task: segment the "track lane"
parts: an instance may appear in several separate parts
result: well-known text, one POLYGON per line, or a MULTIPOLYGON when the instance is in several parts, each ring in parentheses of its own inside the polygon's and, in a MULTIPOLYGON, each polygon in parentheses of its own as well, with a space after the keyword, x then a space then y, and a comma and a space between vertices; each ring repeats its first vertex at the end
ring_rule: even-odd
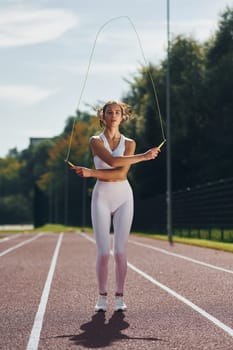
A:
MULTIPOLYGON (((152 329, 146 330, 143 326, 148 327, 147 321, 142 312, 140 304, 133 308, 137 315, 141 314, 139 319, 134 319, 135 314, 124 313, 116 313, 113 311, 114 291, 114 271, 113 258, 110 259, 108 288, 109 298, 108 309, 106 313, 94 313, 94 307, 97 296, 97 289, 95 273, 95 245, 79 234, 77 235, 65 235, 61 249, 49 299, 44 321, 39 345, 39 349, 79 349, 108 348, 120 350, 121 349, 155 349, 155 345, 166 341, 158 338, 155 334, 154 325, 151 324, 152 329), (66 293, 66 298, 61 291, 65 289, 66 293)), ((135 274, 129 271, 132 279, 135 280, 135 274)))
POLYGON ((12 239, 14 239, 21 236, 21 234, 14 234, 8 235, 10 234, 4 235, 0 234, 0 243, 2 243, 8 241, 12 239))
MULTIPOLYGON (((39 302, 44 285, 56 241, 57 235, 45 235, 38 239, 32 241, 28 244, 24 245, 1 258, 0 271, 0 334, 0 346, 1 350, 12 350, 23 349, 25 350, 39 302)), ((25 242, 24 237, 21 237, 22 242, 25 242)))
POLYGON ((154 246, 159 249, 163 249, 170 253, 174 253, 186 256, 192 259, 201 261, 201 262, 213 265, 230 270, 233 270, 233 264, 232 253, 222 251, 218 250, 201 247, 190 245, 179 243, 173 243, 172 245, 167 241, 153 239, 149 237, 142 237, 135 235, 131 235, 129 242, 133 237, 134 242, 136 242, 148 245, 154 246))
MULTIPOLYGON (((8 244, 2 244, 1 247, 0 257, 2 257, 7 254, 15 250, 16 249, 20 248, 25 245, 28 244, 37 239, 43 235, 43 233, 39 233, 36 235, 30 235, 30 238, 24 239, 22 241, 22 236, 17 237, 14 241, 14 242, 8 240, 7 243, 8 244), (11 244, 14 243, 14 245, 11 244), (8 245, 8 249, 7 247, 8 245)), ((26 238, 24 235, 23 238, 26 238)))
MULTIPOLYGON (((194 350, 231 350, 233 345, 232 338, 221 329, 194 310, 133 270, 129 268, 126 285, 125 295, 128 311, 124 313, 113 313, 114 278, 114 265, 112 257, 110 261, 108 289, 109 293, 109 308, 105 314, 97 314, 93 312, 97 294, 97 290, 95 274, 95 247, 92 234, 87 234, 88 241, 82 234, 64 234, 64 236, 57 259, 42 325, 38 349, 43 350, 107 348, 117 350, 125 349, 194 350)), ((58 237, 58 235, 47 235, 4 256, 0 261, 4 263, 5 273, 1 279, 1 283, 6 285, 0 287, 3 296, 3 289, 10 298, 3 299, 5 314, 0 313, 4 323, 0 324, 0 349, 21 349, 25 350, 42 294, 58 237), (6 309, 13 310, 5 323, 6 309), (24 288, 28 284, 27 292, 24 288), (1 347, 3 343, 6 347, 1 347)), ((195 285, 196 290, 191 286, 194 279, 199 281, 198 270, 200 275, 200 290, 204 293, 204 297, 199 300, 203 302, 203 310, 207 305, 211 310, 214 306, 219 307, 218 299, 219 294, 214 298, 204 286, 209 288, 212 276, 224 274, 229 280, 231 275, 213 270, 210 280, 204 278, 201 271, 208 268, 181 259, 157 252, 147 248, 129 244, 129 262, 154 278, 173 288, 177 287, 181 294, 188 295, 199 299, 199 285, 195 285)), ((225 280, 218 277, 215 285, 220 289, 225 284, 225 280)), ((209 260, 210 264, 218 260, 211 251, 209 260)), ((225 304, 223 302, 221 315, 227 318, 225 304)), ((224 256, 224 263, 220 258, 219 263, 227 268, 227 258, 224 256)), ((183 250, 179 246, 175 246, 175 251, 183 250)), ((188 248, 185 254, 192 257, 193 249, 190 256, 188 248)), ((196 256, 203 253, 201 249, 201 253, 195 252, 196 256)), ((222 295, 223 301, 225 296, 225 290, 222 295)))
POLYGON ((27 346, 26 350, 33 350, 38 348, 41 330, 43 322, 44 315, 46 308, 52 282, 54 273, 56 266, 58 256, 63 237, 63 233, 62 232, 59 236, 53 256, 48 274, 46 281, 40 301, 40 302, 36 315, 30 336, 27 346))
MULTIPOLYGON (((147 248, 145 253, 147 258, 144 262, 139 258, 141 255, 144 248, 135 246, 134 247, 130 246, 130 254, 133 258, 131 260, 135 266, 141 269, 160 282, 180 294, 212 315, 231 328, 233 328, 233 320, 232 316, 233 302, 232 294, 229 291, 233 290, 233 279, 230 274, 223 271, 219 271, 214 269, 187 261, 183 261, 175 256, 170 256, 147 248)), ((206 253, 208 255, 208 249, 206 253)))
POLYGON ((80 341, 81 347, 82 343, 82 330, 79 328, 86 323, 95 315, 94 310, 97 294, 96 280, 95 275, 95 246, 79 235, 67 233, 64 236, 57 263, 44 319, 39 345, 39 349, 68 349, 72 348, 77 349, 76 343, 80 341))
POLYGON ((148 244, 144 243, 134 240, 129 240, 129 243, 135 244, 142 247, 150 249, 152 249, 163 254, 166 254, 173 257, 179 258, 192 263, 201 265, 209 268, 214 269, 219 271, 228 273, 233 274, 233 269, 228 269, 215 265, 199 260, 192 258, 182 254, 179 254, 163 248, 159 248, 157 247, 153 244, 148 244))
MULTIPOLYGON (((159 281, 157 284, 161 288, 167 291, 174 296, 191 307, 212 322, 225 331, 229 335, 232 337, 233 333, 233 329, 229 326, 210 314, 200 307, 181 295, 176 293, 175 289, 171 289, 166 285, 167 281, 162 285, 159 281)), ((230 289, 226 288, 225 294, 223 294, 223 288, 220 293, 220 300, 215 297, 214 304, 215 306, 216 300, 221 302, 221 311, 220 316, 222 316, 222 312, 224 312, 224 316, 230 316, 226 318, 228 322, 232 321, 231 307, 232 301, 228 304, 229 295, 229 290, 233 289, 230 286, 230 289), (224 306, 222 302, 222 297, 224 300, 224 296, 228 298, 225 302, 224 306)), ((157 282, 155 278, 151 277, 154 273, 154 256, 152 253, 150 260, 148 257, 148 253, 144 251, 144 255, 147 261, 146 271, 149 265, 150 274, 144 274, 144 278, 145 277, 157 282)), ((137 257, 136 261, 141 263, 143 267, 140 271, 145 271, 145 260, 141 259, 142 255, 142 249, 140 250, 134 250, 133 257, 137 257)), ((181 280, 175 276, 175 280, 179 282, 175 284, 175 288, 179 287, 181 292, 182 293, 186 293, 187 287, 184 289, 182 285, 182 289, 179 285, 181 280)), ((208 281, 204 280, 204 290, 202 295, 202 299, 206 297, 206 290, 208 290, 208 281)), ((139 272, 136 266, 130 263, 129 262, 129 266, 136 271, 139 272)), ((170 284, 171 276, 174 281, 174 272, 173 270, 168 279, 170 284)), ((193 298, 193 293, 197 294, 191 285, 191 292, 190 297, 193 298)), ((169 261, 164 264, 167 270, 169 266, 169 261)), ((223 287, 222 286, 222 279, 221 284, 217 284, 219 290, 220 290, 219 286, 223 287)), ((210 296, 213 300, 213 295, 207 295, 208 300, 210 296)), ((184 269, 186 269, 187 264, 183 263, 184 269)), ((173 262, 170 260, 170 266, 173 266, 173 262)), ((200 288, 200 282, 198 282, 198 287, 195 289, 200 288)), ((226 283, 228 288, 228 280, 227 278, 226 283)), ((200 298, 197 298, 198 302, 200 302, 200 298)), ((166 275, 166 271, 164 271, 164 275, 166 275)), ((190 282, 190 275, 188 281, 190 282)), ((206 303, 203 304, 206 306, 206 303)))

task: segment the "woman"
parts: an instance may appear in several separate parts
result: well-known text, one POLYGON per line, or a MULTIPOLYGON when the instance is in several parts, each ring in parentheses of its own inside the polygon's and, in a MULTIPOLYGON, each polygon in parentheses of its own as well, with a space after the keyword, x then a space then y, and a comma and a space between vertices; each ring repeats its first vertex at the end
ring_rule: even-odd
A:
POLYGON ((129 106, 124 103, 120 102, 109 101, 97 112, 100 119, 100 125, 104 127, 103 131, 100 135, 91 137, 90 144, 96 169, 91 169, 83 167, 75 166, 75 170, 78 175, 82 177, 93 177, 97 179, 92 195, 91 212, 93 228, 97 247, 96 272, 99 291, 99 295, 97 303, 95 307, 95 311, 106 311, 107 303, 107 289, 106 291, 108 268, 108 264, 110 253, 110 242, 109 233, 112 219, 114 233, 114 245, 113 247, 115 263, 115 311, 126 311, 126 306, 123 300, 123 292, 127 269, 127 256, 126 254, 127 242, 131 227, 133 216, 133 196, 131 187, 127 179, 127 176, 130 166, 139 162, 151 160, 157 157, 161 149, 157 147, 153 148, 142 154, 134 154, 136 146, 135 141, 124 136, 120 132, 119 128, 122 123, 131 118, 132 111, 129 106))

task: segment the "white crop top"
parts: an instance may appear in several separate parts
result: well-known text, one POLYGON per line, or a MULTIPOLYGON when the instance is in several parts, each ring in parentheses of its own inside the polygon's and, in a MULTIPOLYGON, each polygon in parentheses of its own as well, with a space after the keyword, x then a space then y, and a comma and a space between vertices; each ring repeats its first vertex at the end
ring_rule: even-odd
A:
MULTIPOLYGON (((110 147, 106 137, 105 136, 103 132, 102 134, 101 132, 100 137, 102 140, 106 149, 113 155, 111 156, 123 156, 125 151, 125 139, 124 135, 121 134, 120 141, 117 147, 113 150, 110 147)), ((102 160, 99 156, 95 155, 93 159, 94 160, 94 164, 96 169, 109 169, 113 168, 102 160)))

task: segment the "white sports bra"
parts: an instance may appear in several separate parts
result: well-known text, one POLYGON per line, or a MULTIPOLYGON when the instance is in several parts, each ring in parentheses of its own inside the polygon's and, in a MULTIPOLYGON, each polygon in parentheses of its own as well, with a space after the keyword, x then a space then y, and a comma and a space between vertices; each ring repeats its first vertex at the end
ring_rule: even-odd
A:
MULTIPOLYGON (((117 147, 113 150, 110 147, 106 137, 105 136, 103 132, 102 134, 101 132, 100 137, 102 140, 106 149, 113 155, 111 156, 120 156, 124 155, 125 149, 125 139, 124 135, 121 134, 120 141, 117 147)), ((113 168, 102 160, 99 156, 95 155, 93 159, 94 160, 94 164, 96 169, 109 169, 113 168)))

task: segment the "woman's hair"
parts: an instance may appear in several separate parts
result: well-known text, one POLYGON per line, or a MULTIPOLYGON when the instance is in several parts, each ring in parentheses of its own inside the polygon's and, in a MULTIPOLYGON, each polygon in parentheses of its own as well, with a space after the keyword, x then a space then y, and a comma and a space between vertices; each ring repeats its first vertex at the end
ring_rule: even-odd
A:
POLYGON ((97 111, 97 115, 99 118, 100 122, 100 126, 103 127, 105 126, 105 122, 103 118, 107 107, 114 104, 120 106, 122 112, 122 116, 123 118, 121 123, 122 123, 133 118, 132 111, 132 107, 129 105, 123 102, 109 101, 108 101, 101 107, 96 109, 97 111))

